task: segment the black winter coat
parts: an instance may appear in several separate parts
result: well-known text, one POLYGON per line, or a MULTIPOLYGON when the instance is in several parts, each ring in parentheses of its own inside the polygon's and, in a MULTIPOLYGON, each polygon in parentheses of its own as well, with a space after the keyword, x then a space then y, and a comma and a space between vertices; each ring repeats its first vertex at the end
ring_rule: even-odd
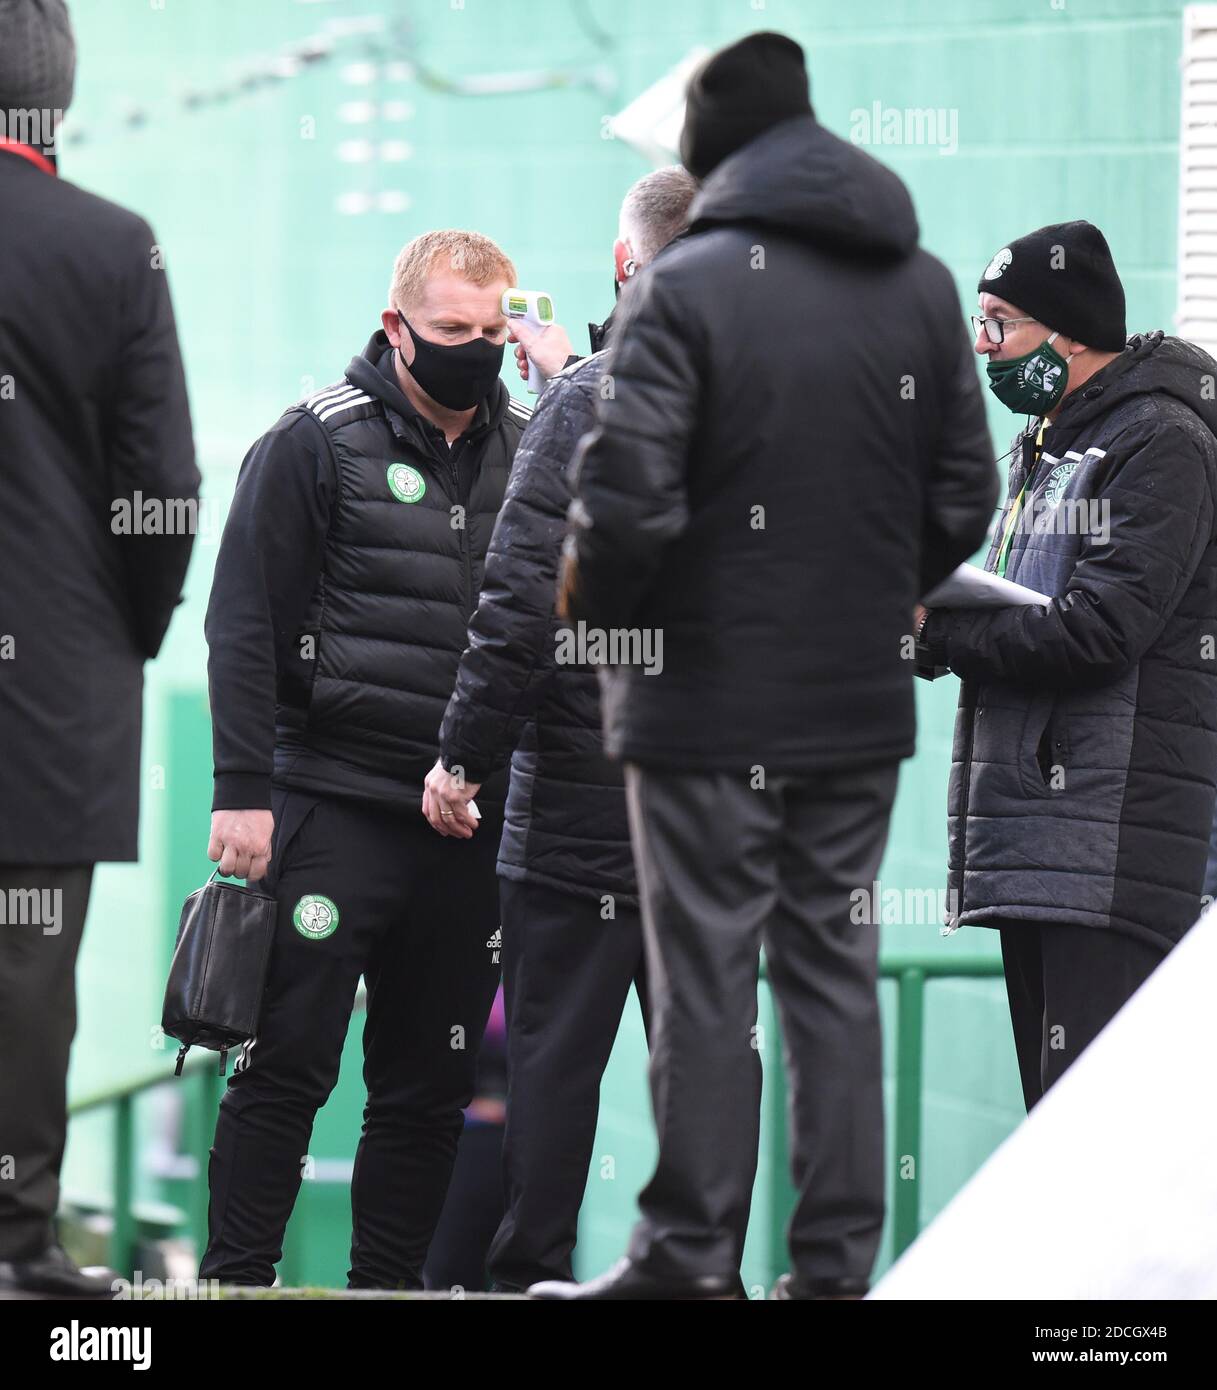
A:
MULTIPOLYGON (((1006 577, 1052 597, 1051 605, 978 612, 932 612, 922 636, 930 657, 964 676, 955 736, 949 803, 950 863, 947 925, 1064 921, 1118 931, 1152 942, 1175 942, 1199 915, 1217 774, 1217 364, 1193 345, 1157 333, 1131 339, 1126 351, 1070 396, 1045 434, 1010 548, 1006 577)), ((1011 469, 1007 512, 1028 478, 1020 450, 1011 469)), ((1005 513, 988 555, 993 568, 1004 527, 1005 513)))
POLYGON ((137 857, 143 667, 159 650, 181 590, 197 526, 198 482, 184 377, 165 271, 153 233, 143 218, 60 179, 10 151, 0 151, 0 865, 130 861, 137 857))
POLYGON ((917 225, 906 189, 895 175, 806 116, 782 122, 735 153, 710 175, 691 210, 692 227, 624 292, 607 368, 614 390, 598 403, 598 429, 584 445, 573 510, 577 566, 573 616, 600 628, 647 628, 663 634, 663 671, 647 675, 637 665, 614 671, 606 713, 609 752, 646 766, 777 774, 903 758, 914 748, 911 627, 916 599, 980 545, 996 501, 996 478, 974 364, 955 287, 946 267, 917 247, 917 225))
POLYGON ((578 440, 592 427, 607 354, 599 352, 552 378, 520 443, 503 507, 490 542, 482 593, 440 735, 442 761, 449 770, 460 764, 475 783, 511 758, 511 779, 497 869, 507 878, 531 880, 581 897, 611 897, 623 906, 636 906, 637 894, 621 768, 605 756, 601 734, 600 691, 595 667, 558 661, 564 632, 554 614, 555 589, 571 494, 569 472, 578 440))

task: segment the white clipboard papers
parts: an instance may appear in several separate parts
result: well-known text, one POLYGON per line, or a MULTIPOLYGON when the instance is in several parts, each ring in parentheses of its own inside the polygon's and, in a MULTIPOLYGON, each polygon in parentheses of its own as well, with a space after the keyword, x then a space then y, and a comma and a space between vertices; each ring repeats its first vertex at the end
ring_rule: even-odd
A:
POLYGON ((1046 605, 1053 600, 1048 596, 970 564, 962 564, 921 600, 925 608, 985 609, 1018 605, 1046 605))

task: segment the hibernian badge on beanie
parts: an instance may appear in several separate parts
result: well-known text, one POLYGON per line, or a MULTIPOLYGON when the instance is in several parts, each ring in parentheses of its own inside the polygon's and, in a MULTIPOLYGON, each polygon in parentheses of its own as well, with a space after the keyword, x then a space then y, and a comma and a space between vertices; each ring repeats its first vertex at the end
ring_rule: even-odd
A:
POLYGON ((1104 234, 1092 224, 1082 220, 1045 226, 1007 244, 992 257, 978 283, 978 291, 994 294, 1051 328, 1090 347, 1107 351, 1122 351, 1126 338, 1124 290, 1104 234))
POLYGON ((1015 359, 989 359, 986 368, 992 393, 1015 413, 1044 414, 1055 407, 1065 393, 1068 379, 1068 362, 1051 345, 1061 333, 1091 348, 1117 352, 1125 346, 1125 295, 1106 240, 1100 230, 1085 220, 1045 226, 1006 245, 991 258, 977 285, 980 292, 992 294, 1053 330, 1044 344, 1015 359))
POLYGON ((753 33, 711 55, 692 75, 686 89, 686 111, 680 139, 682 165, 698 179, 703 179, 724 159, 779 122, 798 115, 813 115, 803 48, 793 40, 775 32, 753 33))

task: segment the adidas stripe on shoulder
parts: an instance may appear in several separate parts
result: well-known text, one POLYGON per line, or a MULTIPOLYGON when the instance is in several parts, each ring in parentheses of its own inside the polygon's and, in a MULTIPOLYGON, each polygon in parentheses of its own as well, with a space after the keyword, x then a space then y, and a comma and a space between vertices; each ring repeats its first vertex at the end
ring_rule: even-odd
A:
POLYGON ((533 407, 513 397, 509 397, 507 412, 512 415, 523 424, 527 425, 533 414, 533 407))
POLYGON ((345 380, 336 386, 332 386, 305 399, 302 404, 324 423, 336 415, 353 408, 374 402, 374 397, 345 380))

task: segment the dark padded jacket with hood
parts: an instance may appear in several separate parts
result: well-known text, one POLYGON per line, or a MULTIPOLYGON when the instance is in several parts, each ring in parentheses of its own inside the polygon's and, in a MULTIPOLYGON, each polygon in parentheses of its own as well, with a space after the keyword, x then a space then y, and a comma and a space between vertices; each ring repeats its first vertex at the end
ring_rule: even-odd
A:
POLYGON ((441 754, 445 767, 463 766, 467 779, 478 782, 511 758, 511 779, 497 869, 506 878, 531 881, 579 897, 605 899, 629 908, 638 904, 621 767, 604 756, 599 685, 595 668, 562 660, 561 625, 553 612, 561 550, 571 496, 569 470, 578 441, 594 422, 595 403, 603 389, 605 353, 598 352, 557 374, 547 387, 521 441, 501 513, 491 539, 480 603, 469 628, 469 643, 441 729, 441 754))
POLYGON ((663 670, 618 667, 605 697, 609 753, 648 766, 772 775, 897 760, 914 748, 914 708, 909 638, 915 601, 982 543, 998 493, 976 370, 954 281, 941 262, 917 247, 918 228, 908 193, 896 175, 807 116, 780 122, 715 168, 691 208, 691 228, 623 292, 606 369, 614 389, 597 402, 598 427, 581 448, 574 507, 576 570, 573 616, 596 627, 662 631, 663 670))
MULTIPOLYGON (((948 927, 1011 921, 1067 922, 1120 931, 1150 942, 1175 942, 1198 917, 1217 778, 1217 488, 1217 362, 1193 345, 1158 333, 1131 338, 1125 351, 1068 398, 1045 434, 1010 548, 1006 577, 1053 598, 1052 604, 979 613, 933 612, 922 636, 930 657, 963 677, 949 796, 950 868, 948 927)), ((1023 451, 1016 448, 1006 511, 1028 479, 1023 451)), ((986 565, 993 568, 1006 517, 1003 512, 986 565)))

